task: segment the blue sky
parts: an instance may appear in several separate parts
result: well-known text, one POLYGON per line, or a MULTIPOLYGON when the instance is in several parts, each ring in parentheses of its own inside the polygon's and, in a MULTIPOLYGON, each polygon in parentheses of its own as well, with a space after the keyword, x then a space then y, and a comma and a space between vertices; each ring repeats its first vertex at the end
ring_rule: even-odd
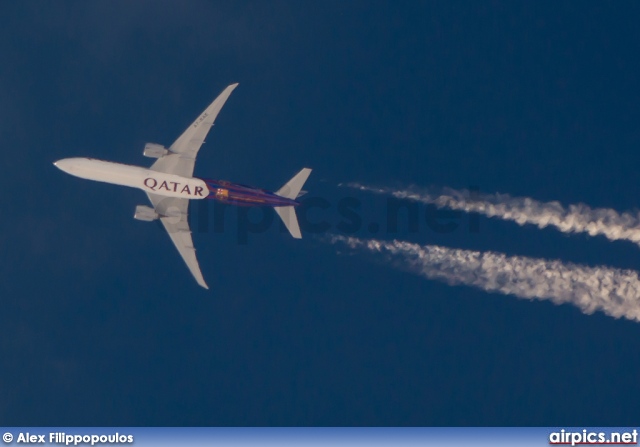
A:
MULTIPOLYGON (((359 200, 362 221, 385 223, 385 198, 338 188, 340 182, 358 181, 372 184, 464 187, 625 211, 638 208, 637 167, 639 163, 638 6, 635 2, 449 2, 369 3, 99 1, 79 2, 32 1, 0 4, 0 133, 6 157, 0 169, 2 246, 0 419, 7 425, 632 425, 638 421, 639 324, 598 313, 588 316, 571 306, 527 301, 427 280, 374 261, 362 253, 347 257, 311 234, 297 242, 274 226, 239 245, 233 209, 221 234, 195 227, 194 240, 210 291, 200 290, 159 226, 131 219, 136 205, 147 203, 143 192, 76 179, 55 169, 51 162, 64 157, 85 156, 141 165, 150 164, 141 154, 146 141, 169 145, 227 84, 239 81, 200 154, 194 175, 277 189, 304 165, 315 169, 305 188, 332 206, 309 216, 336 224, 342 219, 336 205, 347 195, 359 200)), ((429 244, 637 270, 640 253, 636 245, 481 218, 479 233, 468 232, 464 216, 458 230, 441 235, 422 225, 419 233, 375 234, 429 244)), ((370 238, 365 225, 356 235, 370 238)))

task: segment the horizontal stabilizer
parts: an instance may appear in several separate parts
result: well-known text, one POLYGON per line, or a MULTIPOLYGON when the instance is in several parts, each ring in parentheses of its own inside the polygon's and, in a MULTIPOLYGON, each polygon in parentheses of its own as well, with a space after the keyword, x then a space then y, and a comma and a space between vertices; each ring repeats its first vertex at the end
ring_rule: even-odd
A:
POLYGON ((294 207, 292 206, 284 206, 282 207, 276 207, 274 208, 277 213, 282 220, 289 231, 293 237, 297 239, 301 239, 302 237, 297 218, 294 207))
POLYGON ((311 169, 307 168, 303 168, 303 169, 281 188, 275 193, 278 195, 290 199, 296 199, 304 184, 311 173, 311 169))

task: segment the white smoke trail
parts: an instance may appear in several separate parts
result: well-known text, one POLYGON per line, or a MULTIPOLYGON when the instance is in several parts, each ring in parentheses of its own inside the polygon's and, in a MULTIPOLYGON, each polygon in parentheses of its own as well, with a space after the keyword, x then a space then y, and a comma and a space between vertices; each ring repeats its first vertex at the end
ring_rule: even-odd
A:
POLYGON ((611 240, 628 240, 640 245, 640 213, 619 213, 611 209, 593 209, 583 204, 570 205, 566 208, 556 201, 550 202, 540 202, 530 198, 512 197, 506 194, 485 194, 475 193, 465 190, 460 191, 447 188, 439 191, 430 190, 379 188, 353 183, 343 185, 360 190, 391 195, 397 198, 411 200, 435 205, 439 207, 478 213, 488 216, 513 221, 521 225, 532 224, 542 228, 552 226, 565 233, 583 232, 593 236, 602 235, 611 240))
POLYGON ((527 299, 550 300, 557 304, 572 303, 588 315, 599 309, 611 317, 640 321, 640 280, 637 272, 605 267, 590 267, 553 260, 538 259, 518 256, 509 257, 501 253, 472 251, 435 246, 424 246, 396 240, 392 241, 370 240, 334 235, 328 239, 333 244, 343 243, 353 249, 361 249, 371 252, 384 254, 397 267, 433 279, 441 280, 453 285, 464 285, 473 286, 489 292, 495 292, 527 299))

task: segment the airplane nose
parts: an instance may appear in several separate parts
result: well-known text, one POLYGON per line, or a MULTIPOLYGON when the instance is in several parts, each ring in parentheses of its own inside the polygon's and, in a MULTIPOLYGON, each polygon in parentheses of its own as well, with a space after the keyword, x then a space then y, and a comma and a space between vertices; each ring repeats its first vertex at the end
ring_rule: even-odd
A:
POLYGON ((69 173, 69 172, 73 163, 71 160, 67 159, 62 159, 53 163, 57 168, 65 172, 69 173))

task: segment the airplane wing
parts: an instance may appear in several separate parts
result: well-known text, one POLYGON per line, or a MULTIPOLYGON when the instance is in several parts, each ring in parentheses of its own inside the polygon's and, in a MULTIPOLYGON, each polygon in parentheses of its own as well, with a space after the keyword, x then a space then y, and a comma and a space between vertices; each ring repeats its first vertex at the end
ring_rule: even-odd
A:
POLYGON ((168 197, 147 193, 147 194, 157 213, 161 216, 160 219, 177 249, 199 285, 207 289, 209 288, 206 283, 201 272, 194 248, 190 229, 188 221, 188 199, 168 197))
POLYGON ((236 83, 225 88, 222 92, 203 112, 183 133, 169 148, 170 153, 158 159, 150 168, 155 171, 175 174, 187 177, 192 177, 196 159, 198 152, 221 109, 232 92, 238 84, 236 83))
MULTIPOLYGON (((237 85, 237 83, 228 86, 183 133, 171 146, 168 154, 158 159, 150 168, 155 171, 180 175, 186 177, 192 177, 198 152, 223 105, 237 85)), ((193 244, 190 228, 188 222, 188 210, 189 200, 180 198, 170 198, 148 193, 149 198, 174 244, 199 285, 208 289, 200 269, 193 244)))

